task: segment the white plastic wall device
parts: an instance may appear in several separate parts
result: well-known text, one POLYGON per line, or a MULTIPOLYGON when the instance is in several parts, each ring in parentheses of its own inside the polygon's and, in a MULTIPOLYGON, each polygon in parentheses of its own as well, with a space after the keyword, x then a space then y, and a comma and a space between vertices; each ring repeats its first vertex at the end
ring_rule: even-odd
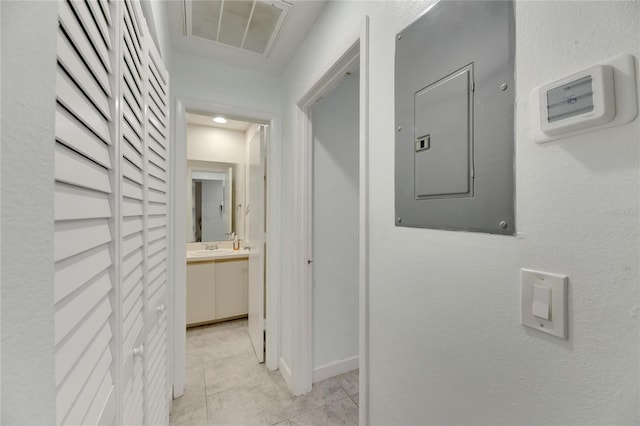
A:
POLYGON ((535 88, 530 95, 530 104, 532 139, 537 143, 542 143, 611 127, 623 125, 632 121, 637 115, 635 60, 634 56, 629 54, 622 54, 596 65, 562 78, 535 88), (549 120, 547 107, 554 90, 589 77, 593 94, 592 104, 593 110, 579 114, 570 114, 565 118, 559 118, 555 120, 549 120))
POLYGON ((521 269, 521 284, 522 288, 521 299, 521 324, 534 329, 566 340, 568 336, 568 276, 527 269, 521 269))

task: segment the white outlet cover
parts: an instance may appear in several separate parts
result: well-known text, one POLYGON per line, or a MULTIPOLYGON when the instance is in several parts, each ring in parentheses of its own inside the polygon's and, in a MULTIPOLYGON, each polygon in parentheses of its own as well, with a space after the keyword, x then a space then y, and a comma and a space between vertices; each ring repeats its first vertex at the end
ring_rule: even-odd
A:
POLYGON ((521 299, 521 321, 523 325, 530 327, 544 333, 550 334, 565 340, 569 337, 567 327, 568 323, 567 318, 568 276, 526 269, 521 269, 521 275, 522 290, 521 299), (546 320, 533 315, 534 286, 536 285, 551 288, 550 307, 550 319, 546 320))

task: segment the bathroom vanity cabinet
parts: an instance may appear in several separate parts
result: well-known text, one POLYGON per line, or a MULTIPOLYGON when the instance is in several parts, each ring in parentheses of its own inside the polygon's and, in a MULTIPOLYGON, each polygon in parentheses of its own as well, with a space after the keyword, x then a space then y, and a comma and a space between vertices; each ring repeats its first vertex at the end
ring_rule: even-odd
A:
POLYGON ((196 262, 187 264, 187 304, 186 319, 187 325, 196 324, 214 320, 215 318, 215 260, 208 262, 196 262))
POLYGON ((226 259, 191 262, 187 263, 187 326, 197 325, 242 316, 248 314, 248 258, 235 258, 233 259, 226 259))

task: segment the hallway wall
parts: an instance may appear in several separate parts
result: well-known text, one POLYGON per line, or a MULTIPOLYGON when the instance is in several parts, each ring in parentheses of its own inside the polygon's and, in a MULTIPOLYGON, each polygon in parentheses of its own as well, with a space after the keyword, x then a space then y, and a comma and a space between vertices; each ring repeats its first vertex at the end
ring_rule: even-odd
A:
POLYGON ((187 160, 245 164, 245 132, 236 130, 232 130, 198 125, 188 124, 187 131, 187 160))
POLYGON ((278 102, 280 86, 277 78, 269 74, 236 67, 206 57, 194 55, 175 50, 171 54, 172 60, 171 78, 172 88, 172 96, 244 108, 251 110, 264 111, 277 113, 280 107, 278 102))
MULTIPOLYGON (((365 15, 370 15, 369 147, 370 205, 370 276, 369 419, 371 424, 633 424, 639 423, 639 326, 640 182, 639 119, 628 125, 542 145, 534 144, 529 135, 528 94, 533 88, 627 51, 639 57, 640 2, 517 2, 516 7, 516 155, 517 237, 394 227, 394 50, 396 33, 419 16, 430 2, 330 2, 283 75, 283 176, 284 271, 291 271, 293 255, 300 249, 294 226, 299 201, 292 197, 296 153, 295 103, 341 54, 356 35, 365 15), (520 271, 524 267, 569 275, 569 341, 564 341, 523 328, 520 322, 520 271)), ((283 306, 289 306, 292 289, 297 285, 290 273, 283 276, 283 306)), ((290 330, 283 328, 283 359, 292 360, 290 330)), ((291 324, 293 310, 284 309, 282 324, 291 324)))
POLYGON ((1 153, 1 236, 1 326, 1 424, 54 424, 56 420, 54 345, 54 270, 53 266, 54 250, 54 123, 57 16, 58 12, 57 2, 22 2, 0 1, 2 54, 1 69, 1 153))

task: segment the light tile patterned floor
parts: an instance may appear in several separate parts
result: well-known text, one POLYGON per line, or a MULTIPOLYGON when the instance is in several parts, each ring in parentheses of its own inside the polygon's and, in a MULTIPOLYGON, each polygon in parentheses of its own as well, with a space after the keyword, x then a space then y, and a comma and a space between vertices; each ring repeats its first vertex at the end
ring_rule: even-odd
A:
POLYGON ((243 319, 187 330, 186 376, 184 396, 173 401, 171 416, 171 426, 258 425, 296 426, 301 425, 358 425, 358 370, 316 383, 310 393, 296 397, 290 393, 278 370, 270 373, 264 365, 257 362, 247 332, 247 320, 243 319))

